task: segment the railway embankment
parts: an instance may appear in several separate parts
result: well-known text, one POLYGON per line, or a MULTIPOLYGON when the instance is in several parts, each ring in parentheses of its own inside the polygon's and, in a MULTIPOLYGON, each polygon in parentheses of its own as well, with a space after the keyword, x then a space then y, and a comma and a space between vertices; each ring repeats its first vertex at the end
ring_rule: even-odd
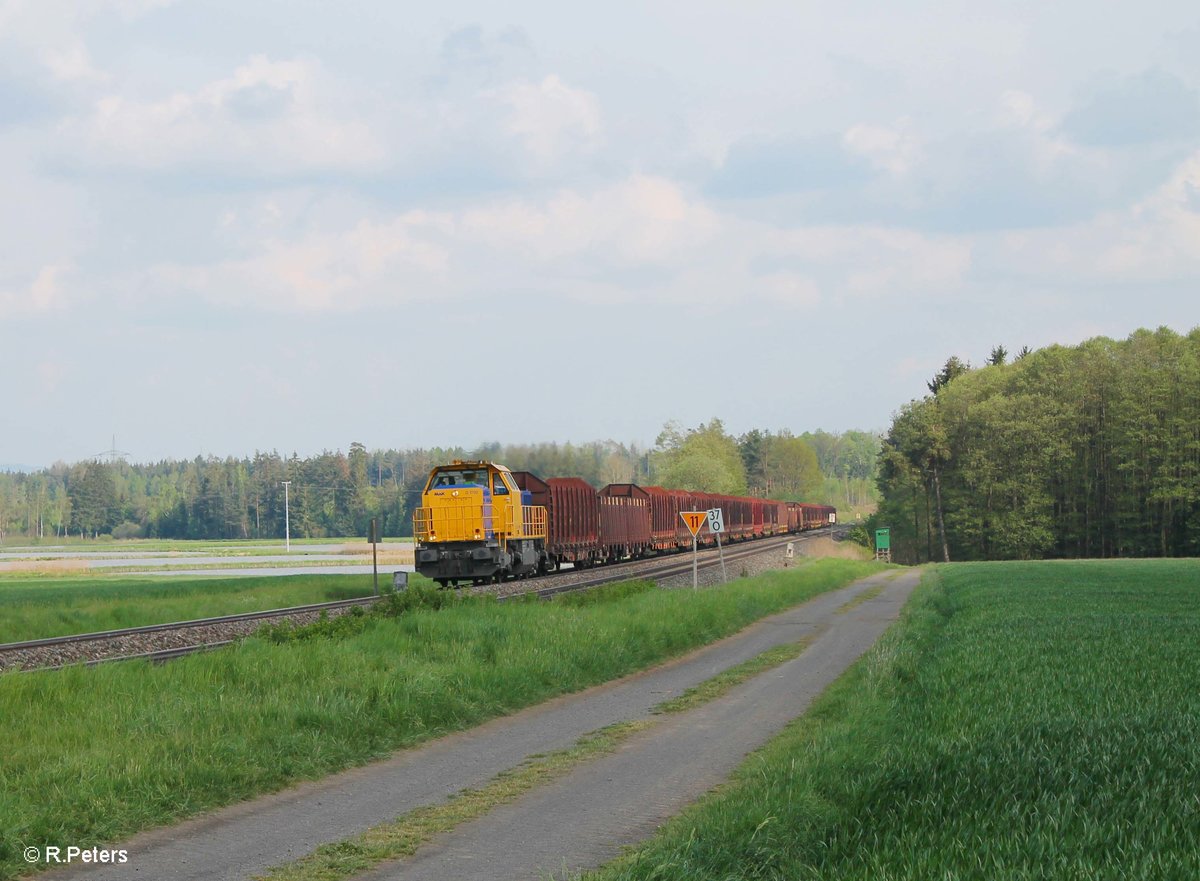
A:
POLYGON ((589 604, 469 602, 435 612, 418 610, 395 619, 380 619, 349 635, 280 642, 254 638, 232 648, 159 666, 139 663, 0 675, 0 741, 6 743, 0 878, 29 871, 14 842, 114 842, 145 829, 389 755, 398 750, 657 664, 729 635, 764 616, 837 589, 878 567, 856 561, 828 560, 706 591, 646 591, 589 604))

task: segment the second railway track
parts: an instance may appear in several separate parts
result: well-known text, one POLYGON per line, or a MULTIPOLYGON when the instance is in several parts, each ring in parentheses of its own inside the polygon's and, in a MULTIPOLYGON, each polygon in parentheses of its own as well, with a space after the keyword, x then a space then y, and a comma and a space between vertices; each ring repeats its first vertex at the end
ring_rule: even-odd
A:
MULTIPOLYGON (((82 663, 89 665, 123 660, 142 659, 159 661, 223 647, 255 633, 263 624, 273 620, 287 620, 302 624, 318 620, 322 615, 335 616, 374 604, 378 599, 373 596, 276 609, 90 633, 77 634, 0 644, 0 671, 51 669, 82 663)), ((685 553, 668 557, 625 562, 595 570, 567 570, 534 580, 515 581, 471 591, 494 593, 500 601, 531 592, 543 598, 625 580, 670 578, 690 574, 692 567, 691 555, 685 553)), ((799 543, 834 532, 832 527, 801 534, 767 538, 725 547, 726 564, 784 547, 789 542, 799 543)), ((702 549, 697 568, 706 569, 720 565, 719 553, 713 547, 702 549)))
POLYGON ((163 659, 227 644, 239 637, 251 634, 268 621, 286 619, 305 623, 319 619, 320 615, 343 614, 353 608, 369 606, 376 601, 376 597, 364 597, 299 606, 105 631, 44 638, 0 645, 0 671, 12 669, 41 669, 80 663, 94 663, 135 658, 163 659))

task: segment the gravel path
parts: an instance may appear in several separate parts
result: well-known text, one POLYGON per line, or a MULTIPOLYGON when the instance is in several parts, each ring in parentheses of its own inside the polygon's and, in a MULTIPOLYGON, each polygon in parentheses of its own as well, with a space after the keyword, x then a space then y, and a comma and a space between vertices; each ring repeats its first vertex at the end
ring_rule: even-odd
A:
POLYGON ((128 864, 47 874, 46 879, 86 877, 92 881, 142 878, 165 881, 246 879, 275 865, 303 856, 321 843, 341 840, 422 805, 438 803, 462 789, 481 786, 501 772, 515 767, 532 755, 566 748, 587 733, 618 722, 648 718, 653 707, 693 686, 772 647, 792 642, 879 609, 872 601, 861 605, 857 614, 837 615, 837 610, 850 599, 892 578, 895 572, 882 572, 763 620, 730 637, 648 671, 550 701, 458 734, 450 735, 382 761, 212 813, 207 816, 141 835, 122 845, 130 852, 128 864))

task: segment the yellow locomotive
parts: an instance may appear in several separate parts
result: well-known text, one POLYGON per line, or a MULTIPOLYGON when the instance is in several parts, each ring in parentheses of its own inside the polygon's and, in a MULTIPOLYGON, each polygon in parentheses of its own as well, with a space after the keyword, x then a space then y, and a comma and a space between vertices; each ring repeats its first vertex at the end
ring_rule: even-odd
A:
POLYGON ((422 494, 422 505, 413 515, 416 571, 444 586, 467 582, 478 584, 543 572, 547 565, 546 541, 547 531, 546 507, 528 505, 529 493, 520 491, 509 469, 491 462, 455 460, 452 464, 435 467, 431 472, 422 494))

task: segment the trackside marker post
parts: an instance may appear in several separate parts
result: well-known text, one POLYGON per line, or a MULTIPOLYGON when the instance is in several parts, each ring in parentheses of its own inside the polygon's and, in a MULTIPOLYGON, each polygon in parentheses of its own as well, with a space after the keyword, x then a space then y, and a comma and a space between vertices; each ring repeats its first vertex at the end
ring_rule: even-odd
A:
POLYGON ((700 529, 707 519, 708 515, 707 511, 688 511, 679 513, 692 535, 693 539, 693 589, 696 590, 698 586, 697 573, 697 559, 698 555, 697 540, 697 536, 700 529))
POLYGON ((716 535, 719 554, 722 570, 722 575, 723 583, 727 583, 727 576, 721 541, 721 534, 724 530, 723 517, 722 509, 717 508, 707 510, 707 520, 711 532, 716 535))
POLYGON ((370 522, 370 531, 369 540, 372 545, 373 569, 374 590, 375 596, 379 597, 377 547, 379 539, 377 523, 377 518, 372 518, 370 522))

